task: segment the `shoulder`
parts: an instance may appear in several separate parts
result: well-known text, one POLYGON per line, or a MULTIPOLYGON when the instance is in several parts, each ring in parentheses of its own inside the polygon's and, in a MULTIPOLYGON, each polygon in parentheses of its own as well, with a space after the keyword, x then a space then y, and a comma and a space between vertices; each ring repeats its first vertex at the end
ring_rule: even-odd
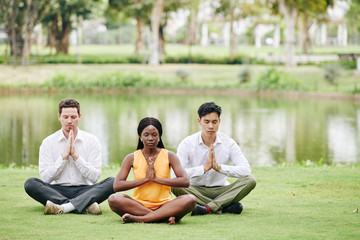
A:
POLYGON ((177 156, 174 152, 167 150, 166 150, 168 154, 169 159, 172 158, 177 158, 177 156))
POLYGON ((48 136, 44 139, 43 138, 42 144, 52 143, 52 142, 60 140, 61 136, 61 129, 48 136))
POLYGON ((233 147, 238 148, 239 148, 239 145, 235 140, 224 133, 220 132, 218 132, 217 135, 218 138, 219 136, 221 143, 222 143, 224 147, 233 148, 233 147))
POLYGON ((78 131, 79 137, 83 139, 86 142, 90 142, 95 143, 100 145, 100 142, 98 138, 94 135, 90 133, 79 129, 78 131))
POLYGON ((128 164, 132 165, 134 161, 134 153, 131 153, 127 155, 124 159, 122 165, 124 164, 128 164))
POLYGON ((222 132, 217 132, 217 137, 218 137, 222 140, 220 141, 224 141, 228 143, 235 143, 235 140, 234 139, 230 137, 226 134, 222 132))
POLYGON ((124 159, 125 160, 133 160, 134 158, 134 153, 131 153, 127 155, 124 159))
POLYGON ((181 141, 179 145, 196 145, 198 142, 199 136, 201 133, 202 132, 199 132, 195 133, 186 137, 181 141))

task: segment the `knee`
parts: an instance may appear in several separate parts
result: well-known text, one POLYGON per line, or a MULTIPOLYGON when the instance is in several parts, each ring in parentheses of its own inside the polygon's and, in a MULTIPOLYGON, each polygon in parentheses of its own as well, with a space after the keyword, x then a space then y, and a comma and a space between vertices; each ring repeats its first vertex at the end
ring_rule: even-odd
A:
POLYGON ((186 195, 189 197, 189 202, 190 204, 188 205, 195 206, 196 205, 197 199, 194 195, 190 194, 186 195))
POLYGON ((252 189, 254 189, 256 186, 256 180, 252 175, 248 175, 247 184, 248 187, 252 189))
POLYGON ((122 204, 122 200, 124 199, 123 194, 119 193, 118 194, 114 193, 115 194, 111 194, 108 199, 108 203, 111 209, 113 210, 117 208, 122 204))
POLYGON ((195 207, 196 202, 197 200, 195 196, 191 194, 188 194, 180 196, 180 197, 184 198, 184 202, 186 206, 191 207, 195 207))
POLYGON ((27 179, 24 184, 24 188, 27 193, 31 192, 36 182, 38 182, 38 179, 33 177, 32 177, 28 179, 27 179))

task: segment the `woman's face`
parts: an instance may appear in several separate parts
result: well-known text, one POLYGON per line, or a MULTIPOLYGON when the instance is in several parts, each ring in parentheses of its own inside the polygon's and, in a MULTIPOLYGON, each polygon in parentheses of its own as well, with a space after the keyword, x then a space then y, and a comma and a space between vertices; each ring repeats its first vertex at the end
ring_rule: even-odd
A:
POLYGON ((142 132, 140 138, 142 141, 145 147, 152 148, 157 147, 157 145, 160 139, 159 133, 156 127, 152 126, 154 125, 148 125, 142 132))

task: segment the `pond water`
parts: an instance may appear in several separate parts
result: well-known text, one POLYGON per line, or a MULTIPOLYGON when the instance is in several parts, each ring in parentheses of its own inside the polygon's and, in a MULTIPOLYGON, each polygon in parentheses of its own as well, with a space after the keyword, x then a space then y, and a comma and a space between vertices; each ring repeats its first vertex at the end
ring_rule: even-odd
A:
POLYGON ((209 96, 143 95, 89 94, 69 96, 65 94, 45 95, 13 95, 0 97, 0 165, 10 165, 23 166, 38 165, 38 155, 39 147, 43 139, 60 128, 60 124, 57 118, 58 104, 61 99, 71 97, 78 99, 81 105, 82 117, 78 128, 92 133, 100 139, 103 150, 103 162, 105 166, 113 164, 120 164, 126 155, 135 150, 138 138, 136 128, 140 119, 147 116, 157 117, 163 124, 163 140, 166 147, 175 152, 178 144, 185 137, 199 130, 197 119, 197 109, 204 101, 213 101, 222 107, 223 111, 221 118, 220 130, 234 138, 239 144, 246 157, 252 166, 272 166, 287 163, 299 163, 308 162, 330 164, 352 164, 360 162, 360 105, 350 102, 321 101, 301 100, 280 100, 244 97, 209 96))

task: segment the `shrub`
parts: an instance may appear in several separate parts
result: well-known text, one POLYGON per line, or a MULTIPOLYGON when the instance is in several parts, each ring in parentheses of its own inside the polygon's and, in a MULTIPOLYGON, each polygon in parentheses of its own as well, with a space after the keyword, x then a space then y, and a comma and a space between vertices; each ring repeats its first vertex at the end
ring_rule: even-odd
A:
POLYGON ((275 68, 271 68, 260 76, 258 79, 256 86, 256 90, 258 91, 265 90, 305 90, 305 88, 302 83, 298 80, 285 74, 284 73, 277 70, 275 68))
POLYGON ((333 85, 337 85, 337 81, 339 76, 340 76, 341 70, 341 66, 337 63, 331 63, 323 66, 324 70, 324 77, 326 81, 333 85))
POLYGON ((178 69, 175 71, 176 75, 180 78, 181 82, 185 83, 186 82, 188 77, 189 77, 191 73, 189 69, 183 68, 179 68, 181 69, 178 69))
POLYGON ((75 76, 70 76, 63 74, 57 74, 52 78, 50 80, 46 81, 43 87, 48 88, 54 88, 58 90, 83 91, 92 91, 100 89, 113 89, 142 88, 159 87, 160 85, 158 79, 153 77, 145 77, 141 74, 137 73, 127 73, 116 72, 112 73, 108 73, 90 77, 86 76, 82 76, 82 78, 75 76))
POLYGON ((241 68, 237 76, 238 76, 239 80, 240 80, 240 84, 243 83, 251 82, 250 81, 251 79, 250 68, 249 66, 245 66, 241 68))

